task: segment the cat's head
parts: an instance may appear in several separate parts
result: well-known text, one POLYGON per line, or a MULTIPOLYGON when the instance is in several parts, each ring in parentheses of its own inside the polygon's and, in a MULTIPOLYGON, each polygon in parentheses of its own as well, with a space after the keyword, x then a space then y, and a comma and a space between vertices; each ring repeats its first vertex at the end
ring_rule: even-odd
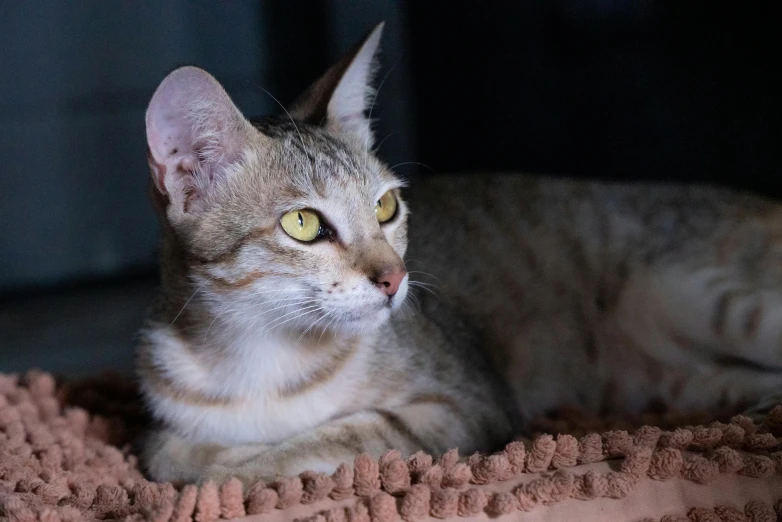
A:
POLYGON ((350 334, 379 326, 403 303, 407 292, 407 277, 403 260, 407 244, 406 227, 407 209, 399 194, 403 183, 373 155, 370 122, 365 115, 372 98, 371 83, 382 25, 377 27, 355 50, 330 69, 282 115, 251 124, 240 112, 218 82, 206 72, 193 66, 176 69, 163 80, 150 101, 146 117, 149 162, 162 216, 168 232, 166 248, 177 250, 180 269, 198 291, 196 299, 231 327, 238 321, 267 330, 326 331, 350 334))

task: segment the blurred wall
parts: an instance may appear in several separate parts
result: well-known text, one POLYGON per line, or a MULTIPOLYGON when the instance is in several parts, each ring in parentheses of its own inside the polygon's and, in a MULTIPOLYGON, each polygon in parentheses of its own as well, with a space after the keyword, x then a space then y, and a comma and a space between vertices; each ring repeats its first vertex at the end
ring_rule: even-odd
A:
MULTIPOLYGON (((0 1, 0 224, 0 292, 148 270, 154 266, 158 227, 145 193, 148 176, 145 153, 144 116, 146 105, 159 81, 176 65, 196 64, 216 76, 249 118, 279 112, 279 105, 257 86, 261 86, 286 104, 377 23, 386 19, 385 56, 395 59, 403 55, 400 6, 389 0, 364 0, 360 2, 274 1, 236 1, 226 2, 169 0, 162 2, 81 1, 76 3, 32 0, 22 2, 0 1)), ((391 161, 410 156, 404 73, 404 67, 397 67, 385 86, 375 114, 385 118, 377 134, 386 135, 392 127, 398 133, 384 142, 382 154, 391 161)))
POLYGON ((407 2, 411 64, 417 131, 417 159, 436 171, 465 170, 523 170, 546 174, 597 177, 624 181, 647 180, 705 181, 749 189, 777 197, 782 196, 779 169, 782 159, 782 78, 780 64, 782 4, 768 0, 740 3, 699 0, 527 0, 512 2, 462 2, 447 9, 441 2, 407 2))
POLYGON ((214 73, 249 117, 279 112, 278 104, 257 86, 262 86, 285 104, 379 21, 386 20, 378 102, 374 114, 380 156, 404 176, 427 172, 513 170, 628 180, 659 179, 717 182, 782 196, 777 173, 782 157, 782 82, 779 70, 779 6, 767 0, 738 5, 704 1, 530 0, 503 2, 268 0, 131 2, 87 0, 73 3, 33 0, 0 4, 0 293, 154 269, 157 225, 146 196, 144 109, 157 84, 175 65, 194 63, 214 73))

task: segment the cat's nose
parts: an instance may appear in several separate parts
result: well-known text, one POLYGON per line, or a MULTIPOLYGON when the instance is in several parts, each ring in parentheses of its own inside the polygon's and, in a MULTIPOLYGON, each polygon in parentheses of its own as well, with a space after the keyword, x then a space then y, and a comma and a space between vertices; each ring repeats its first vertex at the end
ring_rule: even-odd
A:
POLYGON ((389 297, 395 295, 398 290, 401 283, 407 273, 405 269, 397 269, 383 272, 375 277, 371 277, 370 280, 382 291, 389 297))

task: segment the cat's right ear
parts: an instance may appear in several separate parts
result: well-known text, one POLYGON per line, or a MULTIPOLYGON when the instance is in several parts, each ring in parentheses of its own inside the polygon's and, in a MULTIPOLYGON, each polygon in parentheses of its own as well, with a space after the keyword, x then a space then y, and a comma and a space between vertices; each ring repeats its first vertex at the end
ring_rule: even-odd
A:
POLYGON ((365 113, 373 101, 375 93, 372 84, 374 74, 377 68, 376 62, 380 40, 384 25, 380 22, 363 41, 331 68, 293 103, 289 112, 294 118, 327 128, 338 134, 354 140, 368 148, 372 146, 373 138, 370 121, 365 113))
POLYGON ((146 130, 148 146, 148 157, 153 179, 158 190, 183 212, 196 211, 203 208, 204 201, 210 189, 240 157, 250 138, 252 128, 218 82, 205 71, 196 67, 186 66, 174 70, 161 83, 151 99, 146 114, 146 130))

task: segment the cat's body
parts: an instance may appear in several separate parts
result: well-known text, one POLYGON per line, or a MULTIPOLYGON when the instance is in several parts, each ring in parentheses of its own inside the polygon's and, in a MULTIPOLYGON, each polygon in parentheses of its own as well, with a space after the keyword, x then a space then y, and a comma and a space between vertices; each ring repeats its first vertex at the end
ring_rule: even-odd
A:
POLYGON ((587 182, 512 174, 448 176, 426 179, 410 188, 408 202, 411 207, 408 264, 412 272, 419 264, 432 275, 422 279, 436 284, 438 293, 483 334, 483 346, 514 390, 518 406, 527 418, 561 405, 574 405, 593 411, 639 411, 656 402, 691 409, 741 408, 779 389, 782 372, 782 207, 767 200, 712 187, 669 184, 587 182))
POLYGON ((705 187, 614 185, 507 175, 434 177, 416 180, 401 199, 402 182, 372 156, 365 94, 379 33, 377 29, 357 51, 328 72, 294 107, 285 119, 267 119, 252 128, 213 79, 194 67, 175 70, 155 93, 146 117, 150 160, 164 230, 161 295, 143 335, 138 362, 143 391, 160 425, 150 436, 143 457, 154 479, 195 480, 237 475, 248 481, 311 469, 328 471, 362 451, 379 454, 393 446, 407 453, 422 449, 436 453, 458 446, 462 451, 491 450, 517 432, 522 418, 564 405, 632 411, 658 399, 683 407, 743 406, 782 389, 782 209, 761 199, 705 187))

